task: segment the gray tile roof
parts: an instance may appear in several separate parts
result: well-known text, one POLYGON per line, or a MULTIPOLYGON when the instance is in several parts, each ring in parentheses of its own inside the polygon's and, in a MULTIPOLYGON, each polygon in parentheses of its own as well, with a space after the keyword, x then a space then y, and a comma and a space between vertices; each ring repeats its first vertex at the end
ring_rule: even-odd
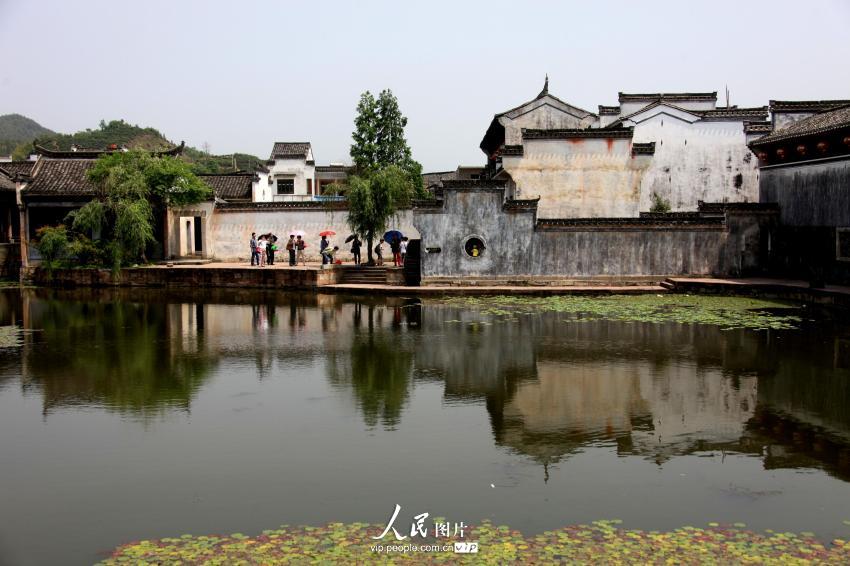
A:
POLYGON ((32 173, 33 180, 24 188, 24 194, 29 195, 82 196, 90 196, 96 194, 96 186, 88 180, 86 173, 94 164, 96 159, 64 158, 52 158, 42 157, 32 173))
POLYGON ((594 128, 592 129, 522 129, 522 139, 560 139, 583 138, 633 138, 633 128, 594 128))
POLYGON ((36 162, 34 161, 12 161, 10 162, 0 162, 0 168, 2 168, 12 175, 19 174, 30 175, 36 162))
POLYGON ((240 173, 218 174, 209 174, 199 175, 199 178, 213 189, 216 197, 225 200, 251 200, 252 196, 252 184, 255 178, 253 173, 238 172, 240 173))
POLYGON ((0 163, 0 191, 4 192, 9 191, 15 191, 16 187, 16 183, 12 179, 12 174, 6 170, 2 168, 3 163, 0 163))
POLYGON ((669 100, 674 101, 690 101, 694 100, 709 101, 716 100, 717 96, 717 91, 712 92, 692 93, 630 93, 618 92, 618 98, 620 102, 629 101, 669 100))
POLYGON ((736 107, 724 108, 697 112, 705 119, 710 120, 740 120, 744 119, 753 120, 766 120, 768 116, 768 106, 762 106, 763 107, 741 108, 736 107))
POLYGON ((643 143, 638 142, 632 143, 632 155, 654 155, 655 151, 655 141, 643 143))
POLYGON ((761 146, 776 142, 830 132, 846 128, 850 130, 850 104, 843 107, 811 116, 797 121, 772 133, 752 142, 750 146, 761 146))
POLYGON ((349 173, 354 170, 354 166, 344 165, 316 165, 315 169, 317 173, 322 172, 338 172, 349 173))
POLYGON ((769 133, 772 129, 772 123, 769 121, 744 121, 744 129, 745 133, 769 133))
POLYGON ((269 159, 273 160, 277 158, 307 158, 311 147, 310 142, 275 142, 269 159))
POLYGON ((845 99, 841 100, 816 100, 788 101, 770 100, 769 105, 771 112, 820 112, 837 108, 850 104, 850 99, 845 99))

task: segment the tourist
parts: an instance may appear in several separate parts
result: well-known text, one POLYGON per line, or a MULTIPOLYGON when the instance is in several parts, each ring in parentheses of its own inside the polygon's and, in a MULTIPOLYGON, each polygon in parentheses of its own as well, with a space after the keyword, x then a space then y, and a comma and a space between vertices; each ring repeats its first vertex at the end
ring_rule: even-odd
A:
POLYGON ((390 253, 393 257, 393 267, 398 267, 398 263, 400 250, 398 238, 392 238, 390 241, 390 253))
POLYGON ((334 246, 332 249, 329 245, 322 253, 323 259, 323 264, 328 263, 326 264, 332 265, 334 262, 334 257, 339 248, 338 246, 334 246))
POLYGON ((268 242, 264 234, 259 239, 257 244, 258 246, 259 260, 259 267, 262 267, 266 265, 267 257, 267 248, 268 242))
POLYGON ((322 237, 321 235, 320 248, 320 254, 322 258, 322 264, 324 265, 326 262, 326 257, 324 253, 327 248, 328 248, 329 244, 327 237, 323 235, 322 237))
POLYGON ((404 265, 405 260, 407 252, 408 242, 408 237, 403 237, 401 241, 400 248, 401 260, 401 264, 404 265))
POLYGON ((251 266, 258 265, 260 260, 258 250, 258 243, 256 237, 256 233, 252 232, 249 244, 251 256, 251 266))
POLYGON ((299 233, 296 237, 295 245, 297 254, 296 259, 296 264, 301 263, 302 265, 306 265, 304 250, 306 246, 306 241, 302 239, 302 237, 299 233))
POLYGON ((267 245, 267 265, 274 265, 274 259, 275 251, 277 251, 277 244, 276 246, 277 237, 270 233, 266 235, 267 245))
POLYGON ((295 236, 290 233, 289 240, 286 245, 286 249, 289 254, 289 266, 296 266, 296 245, 295 236))
POLYGON ((359 239, 358 235, 356 233, 352 242, 351 252, 353 256, 354 264, 359 266, 361 263, 361 249, 362 243, 359 239))
POLYGON ((376 245, 374 249, 374 253, 376 254, 376 265, 381 266, 383 265, 383 245, 384 241, 382 237, 376 245))

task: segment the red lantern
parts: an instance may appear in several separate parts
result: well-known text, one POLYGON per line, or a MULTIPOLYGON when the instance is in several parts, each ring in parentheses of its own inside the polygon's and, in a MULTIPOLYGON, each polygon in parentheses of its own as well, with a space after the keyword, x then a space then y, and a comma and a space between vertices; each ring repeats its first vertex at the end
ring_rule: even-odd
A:
POLYGON ((797 153, 801 156, 805 156, 806 154, 806 146, 802 144, 801 144, 796 147, 796 149, 797 153))
POLYGON ((817 143, 816 147, 820 153, 826 153, 826 152, 829 148, 829 144, 825 141, 820 141, 822 142, 817 143))
POLYGON ((776 154, 780 159, 784 159, 786 154, 786 152, 784 148, 780 148, 776 150, 776 154))
POLYGON ((767 153, 762 151, 757 153, 757 158, 761 161, 767 161, 768 157, 768 155, 767 153))
POLYGON ((848 136, 843 139, 843 143, 847 146, 850 147, 850 136, 848 136))

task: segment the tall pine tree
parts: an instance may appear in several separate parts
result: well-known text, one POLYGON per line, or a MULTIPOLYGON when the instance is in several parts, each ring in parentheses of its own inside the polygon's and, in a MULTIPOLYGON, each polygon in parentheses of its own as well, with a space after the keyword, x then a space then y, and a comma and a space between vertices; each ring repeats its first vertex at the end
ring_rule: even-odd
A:
POLYGON ((377 102, 371 92, 367 91, 361 95, 357 108, 357 114, 355 118, 355 130, 352 135, 353 142, 349 151, 354 165, 358 172, 366 172, 375 168, 377 163, 377 133, 378 123, 377 102))
POLYGON ((397 99, 389 89, 384 89, 376 100, 369 90, 362 94, 357 109, 351 154, 354 165, 360 175, 370 175, 391 165, 400 167, 407 175, 419 196, 422 192, 421 165, 412 158, 412 153, 404 134, 404 129, 407 124, 407 119, 401 112, 397 99))

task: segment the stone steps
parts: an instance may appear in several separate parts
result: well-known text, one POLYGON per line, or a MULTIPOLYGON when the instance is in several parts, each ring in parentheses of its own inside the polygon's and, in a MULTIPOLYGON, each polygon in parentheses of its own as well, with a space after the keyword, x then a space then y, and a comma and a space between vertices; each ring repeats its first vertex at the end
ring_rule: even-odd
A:
POLYGON ((371 266, 365 267, 348 267, 343 269, 340 279, 340 283, 345 284, 361 284, 384 285, 387 283, 387 269, 383 267, 371 266))

